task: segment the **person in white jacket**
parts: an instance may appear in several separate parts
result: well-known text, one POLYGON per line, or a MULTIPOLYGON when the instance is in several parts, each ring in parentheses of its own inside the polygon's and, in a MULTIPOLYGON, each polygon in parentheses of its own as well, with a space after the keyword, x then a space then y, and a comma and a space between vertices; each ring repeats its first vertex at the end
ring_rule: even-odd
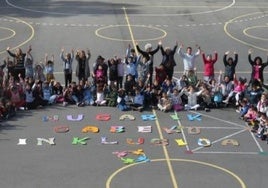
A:
POLYGON ((196 92, 194 87, 193 86, 189 86, 188 88, 188 92, 185 88, 184 90, 184 94, 186 94, 188 99, 188 103, 186 104, 185 105, 185 110, 197 110, 200 106, 201 105, 197 103, 197 99, 199 95, 203 92, 203 89, 202 89, 197 92, 196 92))
POLYGON ((184 67, 184 75, 188 76, 188 72, 191 70, 194 71, 195 67, 195 59, 199 56, 201 51, 199 46, 198 49, 196 52, 197 53, 192 53, 192 49, 191 47, 187 47, 186 53, 183 53, 182 50, 183 45, 181 44, 179 48, 177 53, 179 54, 183 61, 184 67))

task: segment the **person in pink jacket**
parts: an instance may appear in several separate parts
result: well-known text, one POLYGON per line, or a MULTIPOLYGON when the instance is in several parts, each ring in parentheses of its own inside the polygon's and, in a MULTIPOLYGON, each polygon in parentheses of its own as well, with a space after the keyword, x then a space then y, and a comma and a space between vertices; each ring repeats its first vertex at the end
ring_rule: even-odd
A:
POLYGON ((215 50, 214 55, 214 59, 211 54, 209 54, 206 56, 204 52, 202 52, 202 56, 204 64, 204 74, 203 72, 204 76, 203 77, 205 82, 208 82, 212 80, 213 78, 214 80, 214 65, 217 61, 218 57, 218 54, 215 50))
POLYGON ((246 78, 242 77, 240 77, 237 81, 236 75, 234 75, 233 86, 234 84, 234 89, 229 93, 227 97, 223 102, 224 103, 228 104, 231 97, 235 96, 236 106, 240 105, 239 104, 239 100, 242 93, 245 92, 245 91, 247 87, 247 83, 245 82, 247 82, 246 78))

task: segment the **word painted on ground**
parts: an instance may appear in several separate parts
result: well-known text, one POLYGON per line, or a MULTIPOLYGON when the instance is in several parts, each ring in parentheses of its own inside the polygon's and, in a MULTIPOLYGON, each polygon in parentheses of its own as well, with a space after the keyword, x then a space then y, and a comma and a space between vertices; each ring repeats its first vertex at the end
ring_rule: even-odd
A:
POLYGON ((169 128, 165 127, 163 129, 166 133, 170 134, 177 133, 181 133, 181 129, 183 128, 176 125, 173 126, 169 128))
POLYGON ((211 141, 209 139, 205 138, 199 138, 197 142, 198 142, 198 145, 203 147, 207 147, 211 146, 211 141))
POLYGON ((65 133, 69 132, 70 129, 69 126, 58 126, 54 127, 54 132, 59 133, 65 133))
POLYGON ((153 138, 153 140, 152 138, 150 142, 152 143, 150 144, 161 146, 165 146, 169 145, 168 139, 153 138))
MULTIPOLYGON (((36 145, 41 146, 45 144, 48 145, 56 145, 54 136, 50 138, 36 138, 36 145)), ((149 141, 152 145, 161 146, 165 146, 169 145, 169 140, 164 138, 153 138, 149 141)), ((88 137, 73 137, 72 140, 71 144, 74 145, 87 145, 87 143, 90 138, 88 137)), ((239 142, 237 140, 233 139, 223 139, 221 143, 222 146, 239 146, 239 142)), ((126 143, 129 145, 140 145, 144 144, 145 140, 144 138, 140 137, 135 141, 133 139, 129 138, 126 139, 126 143)), ((197 144, 202 147, 210 147, 212 144, 210 140, 206 138, 200 138, 197 140, 197 144)), ((102 138, 101 136, 101 144, 108 145, 120 144, 118 143, 120 142, 116 140, 110 141, 108 141, 108 138, 103 136, 102 138)), ((175 139, 176 144, 181 147, 185 146, 188 144, 181 138, 175 139)), ((27 142, 28 138, 19 138, 18 141, 17 145, 23 146, 28 144, 27 142)))
POLYGON ((143 114, 142 116, 141 114, 141 119, 144 121, 152 121, 156 120, 156 116, 153 114, 143 114))
POLYGON ((127 151, 116 151, 112 153, 117 156, 117 157, 121 159, 121 161, 125 164, 130 164, 144 162, 148 162, 150 161, 148 157, 145 154, 143 150, 144 149, 137 149, 139 150, 127 151))
POLYGON ((188 120, 191 121, 197 120, 199 121, 203 120, 201 118, 201 115, 199 114, 195 115, 191 114, 187 114, 188 120))
POLYGON ((79 121, 83 120, 84 116, 83 114, 78 114, 77 117, 75 117, 72 115, 67 115, 66 117, 68 121, 79 121))
POLYGON ((120 116, 119 120, 126 120, 127 119, 132 121, 135 120, 135 116, 129 114, 125 114, 121 116, 120 116))
POLYGON ((43 116, 42 119, 43 122, 52 121, 58 121, 59 120, 59 116, 58 115, 54 115, 52 116, 43 116))
POLYGON ((95 126, 86 126, 80 131, 83 133, 90 133, 88 132, 93 133, 98 133, 99 132, 99 128, 95 126))
POLYGON ((138 126, 138 132, 145 133, 151 133, 152 131, 152 127, 150 126, 138 126))
POLYGON ((126 144, 135 145, 139 145, 144 144, 144 140, 145 142, 144 138, 140 138, 142 137, 138 138, 137 142, 133 141, 133 139, 129 138, 127 138, 126 142, 128 143, 126 144))
POLYGON ((101 137, 101 143, 107 145, 112 145, 120 143, 117 141, 107 141, 107 137, 101 137))
POLYGON ((109 121, 111 119, 111 115, 109 114, 97 114, 96 117, 97 120, 100 121, 109 121))
POLYGON ((125 127, 123 126, 111 126, 110 128, 110 132, 113 133, 121 133, 125 132, 125 127))
MULTIPOLYGON (((39 146, 43 145, 44 142, 48 144, 49 145, 56 145, 55 142, 55 138, 47 138, 49 139, 43 138, 36 138, 37 140, 37 144, 35 144, 39 146)), ((27 145, 27 138, 20 138, 17 144, 18 145, 27 145)))

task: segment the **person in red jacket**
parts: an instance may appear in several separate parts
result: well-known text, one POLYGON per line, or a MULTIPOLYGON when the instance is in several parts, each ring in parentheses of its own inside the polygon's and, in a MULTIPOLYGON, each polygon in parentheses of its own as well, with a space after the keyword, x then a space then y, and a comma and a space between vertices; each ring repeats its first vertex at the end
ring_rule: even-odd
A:
MULTIPOLYGON (((255 57, 254 60, 253 60, 251 55, 253 51, 254 50, 250 49, 248 51, 248 60, 252 68, 250 81, 249 84, 251 85, 255 80, 259 82, 261 84, 263 84, 264 79, 263 74, 265 67, 268 66, 268 57, 267 58, 267 62, 263 62, 262 58, 259 56, 255 57)), ((266 55, 268 56, 268 54, 266 55)))
POLYGON ((215 50, 214 54, 214 58, 213 59, 211 54, 209 54, 206 56, 204 52, 202 52, 202 56, 204 64, 204 74, 203 72, 204 76, 203 77, 205 82, 208 82, 212 80, 213 78, 214 80, 214 65, 216 62, 218 58, 218 54, 215 50))

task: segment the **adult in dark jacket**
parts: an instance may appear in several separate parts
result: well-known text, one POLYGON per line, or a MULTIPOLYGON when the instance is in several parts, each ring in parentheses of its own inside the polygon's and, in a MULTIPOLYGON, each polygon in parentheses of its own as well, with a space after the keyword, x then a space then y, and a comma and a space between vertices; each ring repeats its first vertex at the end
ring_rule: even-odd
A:
POLYGON ((250 84, 252 84, 254 80, 256 80, 260 82, 262 85, 263 83, 263 79, 264 81, 263 74, 264 69, 268 64, 268 56, 267 58, 267 62, 263 63, 262 58, 259 56, 255 57, 253 61, 251 56, 252 52, 251 48, 248 52, 248 60, 252 68, 251 75, 250 84))
POLYGON ((145 50, 146 51, 141 50, 137 42, 136 44, 136 48, 139 53, 147 59, 151 59, 151 63, 149 68, 149 72, 150 76, 149 81, 150 85, 152 85, 152 80, 153 70, 154 64, 153 66, 154 61, 153 63, 153 58, 154 54, 156 54, 160 48, 160 46, 161 42, 160 41, 156 49, 152 50, 152 45, 149 43, 146 44, 144 48, 145 50))
POLYGON ((228 51, 226 52, 225 53, 223 57, 223 61, 225 68, 225 76, 228 76, 231 81, 234 79, 234 75, 236 71, 235 68, 236 70, 236 66, 238 62, 238 55, 235 51, 234 53, 234 57, 235 55, 234 59, 231 57, 230 56, 227 60, 227 56, 228 56, 230 52, 228 51))
MULTIPOLYGON (((19 81, 19 77, 17 76, 20 74, 22 78, 25 78, 25 68, 24 64, 26 53, 23 53, 21 49, 22 48, 17 48, 15 51, 15 53, 13 53, 10 51, 10 47, 6 47, 8 48, 6 50, 8 54, 12 57, 13 57, 14 67, 13 74, 14 72, 14 79, 19 81)), ((29 47, 28 52, 32 51, 31 50, 31 47, 29 47)))
POLYGON ((91 56, 91 54, 89 50, 88 50, 86 55, 86 52, 83 50, 79 50, 78 52, 77 50, 76 58, 77 62, 76 71, 76 75, 78 78, 79 83, 82 80, 87 81, 90 76, 90 73, 89 60, 91 56))
POLYGON ((169 79, 172 79, 173 78, 174 68, 176 65, 175 58, 174 60, 174 55, 176 52, 176 50, 178 46, 178 42, 176 42, 175 47, 174 45, 173 50, 169 47, 165 47, 165 50, 163 47, 161 42, 158 44, 160 45, 160 49, 162 54, 162 62, 160 62, 164 65, 165 69, 166 72, 169 79))

